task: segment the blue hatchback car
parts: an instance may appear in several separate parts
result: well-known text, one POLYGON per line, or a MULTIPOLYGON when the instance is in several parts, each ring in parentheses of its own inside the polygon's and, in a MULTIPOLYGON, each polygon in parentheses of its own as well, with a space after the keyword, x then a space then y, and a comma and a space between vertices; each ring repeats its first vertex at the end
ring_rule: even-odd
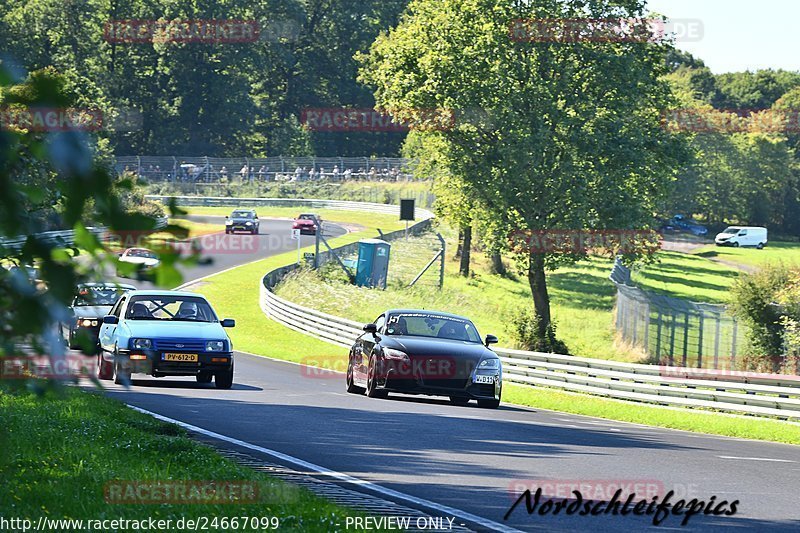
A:
POLYGON ((100 379, 114 379, 115 383, 130 383, 131 374, 142 373, 156 377, 169 376, 195 376, 199 383, 211 383, 212 377, 217 388, 226 389, 232 387, 234 366, 231 340, 223 328, 236 326, 233 319, 220 320, 207 300, 202 295, 178 291, 134 290, 123 295, 104 318, 99 334, 100 352, 98 356, 97 375, 100 379))

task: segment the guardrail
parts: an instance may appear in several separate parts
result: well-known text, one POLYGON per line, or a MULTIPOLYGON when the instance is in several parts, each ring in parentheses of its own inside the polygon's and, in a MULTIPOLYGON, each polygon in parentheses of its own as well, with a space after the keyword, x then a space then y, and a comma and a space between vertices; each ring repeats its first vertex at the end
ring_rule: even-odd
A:
MULTIPOLYGON (((359 211, 367 211, 385 214, 399 214, 399 206, 388 204, 335 200, 284 198, 248 198, 224 197, 173 196, 146 195, 146 199, 165 203, 171 198, 175 198, 177 206, 186 206, 229 207, 235 208, 242 207, 299 207, 311 209, 329 209, 359 211)), ((435 215, 429 210, 421 208, 415 208, 415 219, 426 219, 431 218, 435 215)))
MULTIPOLYGON (((722 412, 800 420, 800 376, 762 374, 736 371, 726 372, 680 367, 649 365, 500 348, 495 348, 503 364, 504 379, 509 382, 532 386, 540 386, 625 400, 672 406, 711 409, 722 412)), ((274 294, 273 287, 297 265, 289 265, 271 271, 264 276, 260 289, 260 303, 262 311, 270 318, 296 331, 339 346, 349 347, 361 333, 363 324, 293 303, 274 294)))
MULTIPOLYGON (((526 385, 547 387, 620 399, 674 406, 705 408, 726 412, 794 419, 800 419, 800 380, 792 377, 734 372, 724 375, 696 369, 636 364, 498 348, 494 350, 501 358, 505 381, 526 385)), ((261 309, 268 317, 292 329, 336 345, 349 347, 362 332, 361 323, 295 304, 276 295, 271 291, 272 287, 265 283, 261 288, 261 309)), ((281 277, 286 273, 271 272, 281 277)))
MULTIPOLYGON (((35 235, 40 241, 49 244, 65 246, 71 246, 74 242, 74 230, 59 230, 39 233, 35 235)), ((0 247, 8 249, 17 250, 23 246, 29 237, 27 236, 22 236, 12 239, 0 239, 0 247)), ((101 236, 106 235, 107 228, 101 227, 88 227, 88 231, 96 235, 101 236)), ((157 220, 154 230, 163 228, 167 225, 168 219, 164 217, 157 220)))

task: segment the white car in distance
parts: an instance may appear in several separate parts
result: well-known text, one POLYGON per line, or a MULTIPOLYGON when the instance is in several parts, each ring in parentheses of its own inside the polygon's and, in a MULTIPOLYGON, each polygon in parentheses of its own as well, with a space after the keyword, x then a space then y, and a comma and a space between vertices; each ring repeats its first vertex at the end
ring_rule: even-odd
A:
MULTIPOLYGON (((147 271, 158 266, 160 263, 158 256, 152 251, 145 248, 127 248, 119 257, 118 262, 136 265, 136 270, 147 271)), ((118 265, 117 270, 117 277, 125 277, 126 273, 126 269, 121 270, 118 265)))

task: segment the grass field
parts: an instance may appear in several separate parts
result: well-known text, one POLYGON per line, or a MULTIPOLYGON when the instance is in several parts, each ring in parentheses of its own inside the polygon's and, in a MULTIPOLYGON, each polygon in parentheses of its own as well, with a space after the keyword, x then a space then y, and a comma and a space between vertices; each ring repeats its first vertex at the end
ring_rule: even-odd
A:
POLYGON ((549 389, 531 388, 507 383, 504 387, 504 400, 520 405, 660 427, 741 438, 796 444, 800 444, 800 425, 792 424, 777 420, 769 420, 727 415, 710 411, 660 407, 613 400, 582 394, 576 394, 549 389))
POLYGON ((768 246, 761 250, 749 247, 744 248, 722 247, 710 245, 694 251, 693 255, 707 259, 714 259, 754 267, 760 267, 770 264, 783 263, 789 265, 800 265, 800 244, 785 242, 770 242, 768 246))
MULTIPOLYGON (((279 517, 281 530, 327 532, 344 517, 360 514, 332 504, 308 492, 222 458, 212 449, 188 438, 182 429, 137 412, 99 394, 69 388, 38 397, 21 386, 15 389, 5 386, 0 391, 0 476, 3 480, 0 492, 0 507, 8 519, 14 517, 32 520, 34 525, 43 516, 49 519, 84 519, 172 520, 172 529, 178 519, 253 517, 279 517), (129 482, 141 483, 163 482, 208 489, 213 482, 231 482, 245 499, 220 494, 218 502, 207 503, 197 496, 185 502, 153 503, 106 501, 116 493, 110 487, 127 487, 129 482)), ((51 524, 41 530, 60 531, 90 529, 51 524)), ((248 531, 265 529, 238 526, 234 529, 248 531)), ((97 527, 93 530, 113 530, 113 527, 97 527)), ((117 493, 130 495, 127 489, 121 488, 117 493)))
MULTIPOLYGON (((205 295, 210 299, 220 316, 233 317, 237 320, 236 328, 228 330, 236 349, 261 355, 295 361, 301 361, 310 356, 329 356, 336 357, 346 355, 347 350, 292 331, 265 317, 259 306, 259 286, 264 275, 270 270, 296 261, 297 253, 292 251, 249 264, 228 272, 219 274, 187 288, 205 295)), ((358 241, 363 238, 375 236, 377 226, 386 232, 400 229, 401 225, 394 215, 369 214, 352 212, 332 211, 332 215, 344 218, 327 219, 342 221, 357 219, 364 223, 364 229, 331 240, 331 245, 335 247, 358 241)), ((313 251, 310 246, 300 251, 313 251)))
POLYGON ((640 287, 670 296, 697 302, 714 303, 724 303, 728 302, 729 288, 741 273, 732 266, 717 263, 699 255, 676 252, 659 252, 657 262, 635 270, 632 277, 633 282, 640 287))
MULTIPOLYGON (((527 277, 503 277, 491 274, 485 255, 475 252, 472 257, 473 274, 469 279, 458 275, 458 263, 448 256, 444 289, 440 292, 428 284, 422 287, 409 289, 392 281, 394 266, 390 268, 389 288, 385 291, 374 291, 339 282, 325 282, 315 273, 304 271, 291 276, 277 288, 278 294, 298 303, 362 321, 371 321, 383 310, 394 307, 438 309, 468 316, 473 319, 481 332, 499 335, 502 346, 512 346, 508 325, 513 315, 523 307, 532 305, 527 277)), ((609 258, 593 257, 574 265, 561 268, 548 274, 548 288, 558 335, 566 342, 571 354, 589 357, 635 361, 643 359, 642 353, 614 341, 613 312, 616 289, 608 278, 613 264, 609 258)), ((725 303, 730 285, 739 274, 734 268, 715 263, 707 259, 674 252, 662 252, 657 262, 637 270, 633 280, 645 288, 673 296, 699 301, 725 303)), ((392 251, 392 261, 401 261, 407 244, 403 241, 395 241, 392 251)), ((454 243, 448 242, 449 250, 454 243)))

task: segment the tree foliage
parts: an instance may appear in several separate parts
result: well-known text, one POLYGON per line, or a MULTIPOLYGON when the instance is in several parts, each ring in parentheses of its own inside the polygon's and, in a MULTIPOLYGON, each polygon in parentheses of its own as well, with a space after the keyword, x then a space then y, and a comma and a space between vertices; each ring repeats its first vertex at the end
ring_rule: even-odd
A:
MULTIPOLYGON (((156 219, 138 210, 140 197, 130 180, 120 179, 110 173, 96 140, 79 131, 42 132, 6 126, 0 132, 0 235, 0 239, 25 238, 21 248, 0 243, 0 355, 6 356, 28 350, 58 358, 63 356, 64 348, 55 326, 58 322, 67 320, 66 309, 74 297, 77 283, 96 280, 116 256, 87 227, 103 226, 110 232, 145 232, 155 229, 156 219), (39 233, 43 230, 66 229, 75 230, 75 245, 50 241, 39 233), (85 261, 75 261, 74 255, 85 252, 85 261), (30 270, 30 266, 39 270, 35 276, 30 270)), ((67 81, 52 69, 46 69, 21 77, 13 73, 4 63, 0 63, 0 107, 29 108, 65 108, 74 105, 74 101, 65 89, 67 81)), ((179 265, 196 263, 198 254, 181 255, 175 251, 165 250, 161 253, 162 265, 157 269, 156 280, 160 285, 173 286, 180 282, 179 265)), ((168 226, 164 229, 177 237, 185 237, 185 229, 175 226, 168 226)))
POLYGON ((79 2, 56 0, 0 0, 0 50, 30 71, 53 66, 63 75, 65 90, 75 96, 77 105, 99 106, 117 124, 107 134, 117 155, 252 155, 392 155, 398 153, 403 133, 328 133, 304 131, 299 121, 302 109, 309 107, 371 107, 375 103, 369 90, 355 81, 357 66, 352 56, 358 51, 365 51, 379 32, 395 23, 407 0, 293 0, 286 2, 243 0, 87 0, 79 2), (177 42, 114 42, 103 35, 109 22, 124 20, 200 20, 205 19, 255 21, 261 33, 257 42, 221 43, 177 42))
MULTIPOLYGON (((379 37, 364 61, 360 77, 375 87, 377 103, 423 127, 434 128, 428 119, 430 109, 455 110, 455 126, 441 128, 452 172, 470 185, 464 188, 492 218, 505 222, 505 235, 514 230, 628 229, 649 227, 657 203, 682 155, 680 141, 660 127, 660 113, 670 100, 670 89, 660 78, 666 71, 667 45, 624 42, 534 43, 511 39, 508 28, 515 19, 642 17, 644 4, 638 1, 592 2, 553 0, 532 3, 480 0, 415 0, 397 28, 379 37)), ((583 256, 525 250, 516 253, 526 270, 542 335, 551 323, 545 271, 583 256)))

